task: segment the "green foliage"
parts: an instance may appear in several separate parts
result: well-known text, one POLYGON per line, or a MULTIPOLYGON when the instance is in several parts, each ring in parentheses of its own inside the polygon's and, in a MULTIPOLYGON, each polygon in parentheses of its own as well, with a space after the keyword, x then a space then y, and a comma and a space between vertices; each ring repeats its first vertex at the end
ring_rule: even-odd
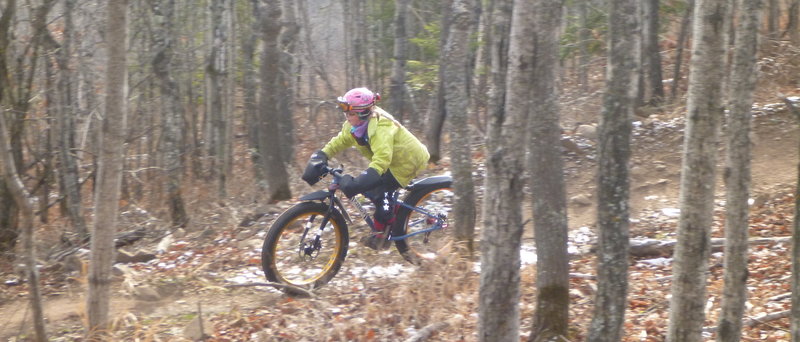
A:
MULTIPOLYGON (((603 54, 605 47, 605 39, 608 29, 607 23, 608 19, 607 13, 603 12, 596 8, 590 6, 587 12, 586 25, 585 29, 588 30, 589 40, 586 42, 589 55, 603 54)), ((573 15, 566 18, 568 24, 561 38, 561 50, 560 55, 562 60, 570 58, 580 53, 579 47, 581 27, 580 18, 575 15, 573 15)))
POLYGON ((430 92, 435 90, 435 87, 438 81, 439 68, 437 63, 427 63, 415 60, 409 60, 407 64, 408 68, 408 84, 413 91, 425 91, 430 92))
POLYGON ((418 59, 412 59, 407 62, 408 70, 408 84, 414 90, 433 91, 438 80, 439 67, 440 41, 440 35, 441 29, 440 22, 436 21, 426 24, 423 30, 415 37, 409 39, 409 42, 418 48, 418 59))
POLYGON ((440 43, 440 39, 441 31, 440 22, 436 21, 425 25, 423 30, 415 37, 408 39, 410 43, 418 47, 420 51, 420 60, 425 60, 438 62, 440 43))

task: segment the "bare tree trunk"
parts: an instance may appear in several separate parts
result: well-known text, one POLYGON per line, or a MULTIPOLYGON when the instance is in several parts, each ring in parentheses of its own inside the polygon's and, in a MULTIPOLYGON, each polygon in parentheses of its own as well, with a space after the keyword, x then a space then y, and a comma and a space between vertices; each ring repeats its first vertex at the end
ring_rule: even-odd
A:
POLYGON ((299 59, 295 57, 297 53, 297 41, 300 28, 296 23, 296 19, 295 0, 282 0, 282 9, 281 30, 279 35, 280 49, 280 54, 279 67, 281 71, 279 81, 280 85, 276 90, 280 91, 278 98, 278 104, 277 113, 283 113, 286 118, 276 121, 280 130, 281 138, 279 146, 281 151, 281 159, 288 164, 292 161, 294 154, 294 140, 293 136, 294 128, 294 114, 293 107, 296 91, 297 82, 295 76, 299 74, 299 59))
POLYGON ((58 165, 60 182, 63 193, 66 210, 76 232, 81 239, 89 236, 87 226, 82 214, 82 210, 78 168, 76 154, 76 132, 75 119, 79 108, 74 97, 73 85, 76 84, 76 78, 69 65, 72 52, 71 44, 74 27, 72 15, 76 0, 65 0, 63 41, 60 48, 57 52, 57 62, 59 69, 59 74, 57 84, 59 90, 61 107, 56 112, 56 122, 60 161, 58 165))
MULTIPOLYGON (((445 91, 444 89, 445 85, 440 81, 438 85, 437 94, 437 104, 430 114, 426 132, 426 143, 430 156, 430 162, 437 163, 442 159, 442 140, 443 130, 447 116, 447 109, 444 97, 445 91)), ((452 8, 452 0, 443 0, 441 3, 442 19, 441 28, 440 50, 444 52, 444 45, 450 32, 450 20, 452 8)), ((443 80, 449 66, 444 64, 440 64, 439 69, 439 79, 443 80)))
POLYGON ((684 47, 688 38, 690 26, 695 0, 689 0, 688 2, 686 11, 681 22, 679 36, 676 44, 675 61, 671 91, 671 98, 672 100, 676 99, 681 77, 681 69, 683 58, 684 47))
POLYGON ((182 129, 183 125, 183 109, 180 103, 179 87, 173 76, 174 64, 174 47, 176 39, 175 30, 175 0, 165 0, 158 4, 151 3, 152 10, 155 14, 157 27, 154 33, 155 37, 154 47, 155 55, 152 61, 153 71, 156 77, 161 96, 161 107, 165 109, 162 121, 162 135, 159 148, 163 166, 166 173, 166 197, 169 210, 171 226, 176 227, 184 227, 188 221, 188 217, 182 195, 183 155, 181 146, 183 141, 182 129))
POLYGON ((537 0, 532 3, 536 9, 532 18, 535 26, 533 40, 535 48, 532 90, 531 117, 526 124, 530 137, 527 143, 530 153, 528 164, 533 202, 533 218, 537 255, 537 276, 535 284, 537 291, 536 308, 529 342, 552 341, 567 337, 569 298, 569 258, 567 248, 567 203, 561 147, 561 136, 558 82, 559 69, 559 48, 563 0, 537 0))
POLYGON ((790 6, 788 10, 788 22, 784 34, 788 34, 793 45, 797 46, 800 45, 800 0, 792 0, 790 6))
POLYGON ((486 191, 484 202, 484 226, 481 240, 487 242, 481 244, 481 270, 479 292, 479 308, 478 341, 507 342, 519 342, 520 252, 520 240, 523 230, 521 212, 522 208, 524 180, 524 149, 519 147, 526 145, 525 129, 527 125, 534 61, 534 48, 529 39, 535 35, 533 22, 529 19, 534 15, 536 9, 533 2, 518 1, 514 3, 511 25, 510 43, 508 53, 508 70, 504 111, 490 121, 490 125, 501 125, 489 128, 491 139, 486 143, 489 154, 487 158, 486 191))
POLYGON ((615 0, 610 3, 607 81, 599 135, 598 180, 598 263, 597 267, 598 283, 595 308, 589 333, 588 341, 620 341, 623 336, 623 325, 627 301, 628 274, 629 224, 629 204, 630 184, 628 166, 630 155, 631 126, 630 119, 635 107, 635 85, 638 80, 639 41, 627 37, 639 37, 630 33, 641 30, 637 18, 637 0, 615 0))
POLYGON ((231 142, 226 140, 231 113, 226 112, 230 98, 226 96, 226 91, 231 63, 228 46, 230 35, 228 22, 229 0, 211 0, 210 4, 211 22, 210 20, 211 45, 206 67, 207 79, 206 99, 207 99, 206 115, 209 119, 209 126, 207 139, 208 143, 208 152, 211 162, 210 169, 211 175, 217 183, 218 196, 223 199, 226 195, 226 174, 225 169, 227 154, 227 146, 231 142))
POLYGON ((725 245, 724 254, 724 285, 721 311, 718 324, 717 342, 737 342, 741 339, 742 320, 747 294, 746 288, 748 257, 749 198, 751 175, 750 124, 753 92, 756 85, 756 56, 758 48, 758 31, 761 0, 739 0, 740 9, 735 37, 735 47, 729 86, 728 102, 729 111, 727 129, 727 151, 725 175, 726 193, 725 245))
POLYGON ((720 85, 724 78, 724 66, 720 62, 726 48, 725 24, 728 8, 728 0, 698 0, 695 8, 693 41, 687 112, 687 121, 681 178, 680 199, 681 212, 678 227, 678 243, 675 250, 674 277, 671 289, 672 293, 667 342, 702 342, 702 326, 705 319, 704 308, 706 301, 706 272, 710 249, 709 238, 713 218, 718 132, 723 113, 722 97, 720 85))
POLYGON ((472 79, 470 84, 471 90, 469 109, 471 119, 474 123, 475 127, 480 134, 485 135, 489 83, 490 53, 491 38, 490 37, 492 6, 490 1, 485 8, 481 1, 477 1, 475 10, 480 14, 476 17, 477 25, 475 29, 477 49, 475 53, 475 60, 472 71, 472 79))
POLYGON ((390 84, 390 95, 389 110, 395 117, 398 121, 403 122, 406 113, 405 104, 406 100, 405 91, 405 80, 408 39, 406 31, 406 18, 411 0, 395 0, 395 6, 394 25, 395 29, 394 34, 394 54, 390 84))
POLYGON ((286 163, 283 159, 280 147, 280 135, 274 122, 281 120, 286 120, 285 114, 278 110, 279 101, 278 97, 282 94, 282 87, 279 62, 281 58, 281 51, 279 43, 281 8, 280 0, 262 0, 265 5, 262 9, 261 32, 264 45, 262 54, 260 75, 261 79, 261 93, 259 107, 259 127, 261 131, 258 151, 266 179, 265 190, 267 203, 291 198, 286 163))
MULTIPOLYGON (((509 37, 513 4, 513 0, 491 0, 492 11, 489 36, 490 42, 490 62, 489 93, 487 107, 487 129, 486 141, 487 151, 491 151, 492 146, 498 146, 502 137, 502 125, 505 115, 506 84, 508 64, 509 37)), ((486 177, 484 186, 485 190, 482 216, 485 224, 488 212, 486 199, 493 190, 491 180, 486 177)))
POLYGON ((16 166, 11 155, 11 147, 7 139, 8 134, 4 116, 0 113, 0 162, 4 167, 2 174, 6 180, 17 207, 21 209, 21 258, 25 265, 30 294, 30 303, 32 310, 36 342, 44 342, 48 340, 46 334, 38 269, 36 263, 36 255, 34 243, 34 223, 33 204, 28 200, 29 195, 18 175, 16 166))
POLYGON ((659 48, 659 6, 660 0, 647 0, 642 2, 644 17, 642 28, 643 28, 643 35, 642 54, 646 70, 641 71, 646 75, 647 83, 647 90, 650 97, 647 103, 651 105, 658 105, 664 100, 664 93, 663 80, 661 66, 661 58, 659 48))
POLYGON ((772 39, 777 39, 779 36, 780 7, 779 1, 777 0, 768 0, 767 13, 767 36, 772 39))
POLYGON ((589 88, 588 87, 589 80, 588 76, 589 54, 588 48, 590 36, 590 31, 588 27, 588 0, 583 1, 578 1, 579 31, 579 37, 578 44, 580 56, 579 55, 578 80, 582 91, 586 92, 589 88))
MULTIPOLYGON (((260 11, 260 0, 250 0, 250 5, 252 9, 253 21, 250 27, 246 29, 246 33, 242 44, 243 91, 244 109, 244 123, 247 128, 248 140, 250 149, 254 150, 258 148, 258 144, 260 132, 258 124, 258 107, 257 98, 258 90, 256 62, 256 49, 261 28, 260 23, 261 16, 260 11)), ((251 153, 255 182, 257 184, 262 184, 266 182, 264 173, 259 160, 261 157, 259 153, 251 153)))
MULTIPOLYGON (((800 163, 798 163, 798 173, 795 191, 795 205, 794 222, 792 236, 792 257, 791 304, 791 318, 790 318, 792 342, 800 342, 800 163)), ((800 126, 800 112, 789 100, 785 99, 784 100, 795 115, 797 120, 798 126, 800 126)), ((800 142, 798 145, 798 151, 800 151, 800 142)))
POLYGON ((110 285, 112 265, 114 260, 114 244, 123 167, 123 147, 127 116, 126 94, 127 72, 126 68, 127 14, 127 1, 109 0, 107 3, 106 40, 108 47, 108 57, 106 73, 106 107, 102 125, 98 175, 95 196, 95 215, 93 231, 91 239, 91 261, 89 273, 89 293, 87 297, 88 328, 86 332, 88 340, 101 339, 109 324, 110 285))
POLYGON ((456 240, 464 244, 468 255, 474 255, 474 232, 476 216, 474 182, 472 178, 472 165, 470 133, 467 106, 469 102, 469 36, 471 20, 471 0, 454 0, 452 3, 450 32, 443 52, 442 65, 448 65, 444 77, 441 81, 444 85, 444 94, 447 112, 452 114, 450 118, 451 148, 450 152, 454 183, 455 200, 453 213, 456 240))

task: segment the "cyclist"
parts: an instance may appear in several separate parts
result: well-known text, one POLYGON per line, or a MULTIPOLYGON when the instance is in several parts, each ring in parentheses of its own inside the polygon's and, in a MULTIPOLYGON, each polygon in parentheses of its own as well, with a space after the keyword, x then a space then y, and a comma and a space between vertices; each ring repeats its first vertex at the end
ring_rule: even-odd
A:
POLYGON ((353 88, 337 99, 346 119, 340 132, 334 137, 320 150, 312 154, 302 177, 310 186, 318 182, 329 159, 349 147, 354 147, 370 161, 368 168, 356 177, 344 175, 339 184, 339 188, 349 198, 361 193, 372 201, 375 207, 373 232, 361 239, 361 243, 375 250, 381 250, 388 247, 388 237, 389 229, 394 221, 394 208, 389 209, 385 199, 397 189, 408 184, 427 164, 429 156, 426 146, 388 113, 374 104, 380 99, 380 95, 366 88, 353 88))

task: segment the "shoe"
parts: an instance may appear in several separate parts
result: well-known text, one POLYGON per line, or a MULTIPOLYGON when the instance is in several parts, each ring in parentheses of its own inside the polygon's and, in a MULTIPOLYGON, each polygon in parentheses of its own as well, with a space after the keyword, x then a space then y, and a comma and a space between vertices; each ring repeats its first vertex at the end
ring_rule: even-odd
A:
POLYGON ((385 234, 388 230, 388 229, 392 224, 395 218, 392 218, 389 223, 385 224, 377 221, 374 222, 374 230, 368 235, 363 237, 360 241, 361 244, 366 246, 377 251, 379 251, 387 249, 390 241, 387 239, 387 235, 385 234))
POLYGON ((390 246, 389 240, 381 235, 374 234, 370 234, 361 238, 360 243, 365 246, 377 251, 381 251, 386 249, 390 246))

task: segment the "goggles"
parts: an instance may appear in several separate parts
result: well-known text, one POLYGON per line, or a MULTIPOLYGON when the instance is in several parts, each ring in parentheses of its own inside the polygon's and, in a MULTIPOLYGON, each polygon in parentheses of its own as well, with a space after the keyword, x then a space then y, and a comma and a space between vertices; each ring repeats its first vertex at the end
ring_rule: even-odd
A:
POLYGON ((345 101, 340 100, 336 103, 343 112, 348 112, 355 111, 359 112, 369 108, 369 107, 373 105, 374 104, 370 104, 365 106, 355 106, 351 105, 345 101))

